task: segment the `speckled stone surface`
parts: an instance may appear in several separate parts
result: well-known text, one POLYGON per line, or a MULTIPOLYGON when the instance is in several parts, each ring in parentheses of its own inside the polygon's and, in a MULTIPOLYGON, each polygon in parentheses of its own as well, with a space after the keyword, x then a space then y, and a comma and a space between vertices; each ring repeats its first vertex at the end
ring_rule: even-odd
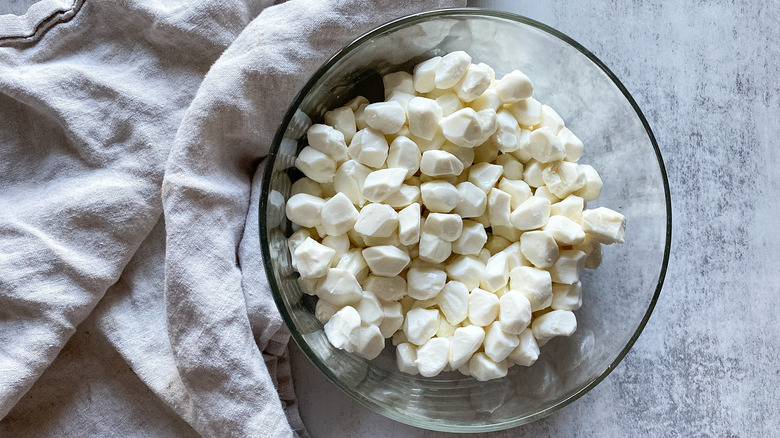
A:
MULTIPOLYGON (((780 9, 773 0, 638 2, 578 0, 574 1, 472 1, 468 5, 509 10, 553 26, 594 52, 621 80, 638 103, 652 127, 666 163, 673 204, 673 239, 670 263, 660 301, 640 338, 621 364, 593 390, 569 406, 537 422, 510 430, 480 435, 488 437, 546 436, 711 436, 767 437, 780 435, 780 316, 780 232, 780 89, 780 9)), ((291 346, 295 381, 302 416, 313 437, 437 437, 449 435, 399 424, 361 407, 328 382, 295 346, 291 346)))

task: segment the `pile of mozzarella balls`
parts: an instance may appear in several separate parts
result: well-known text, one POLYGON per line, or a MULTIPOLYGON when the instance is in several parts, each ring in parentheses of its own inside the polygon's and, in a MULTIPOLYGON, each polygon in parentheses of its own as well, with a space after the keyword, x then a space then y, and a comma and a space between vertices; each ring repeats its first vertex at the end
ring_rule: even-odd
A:
POLYGON ((596 269, 601 260, 601 245, 624 241, 625 217, 607 208, 586 209, 586 203, 599 197, 603 183, 594 167, 578 163, 584 146, 553 109, 532 98, 533 83, 517 69, 496 80, 494 70, 484 63, 474 64, 467 52, 457 51, 419 63, 412 74, 402 71, 383 76, 385 101, 372 103, 360 96, 324 115, 324 124, 314 124, 307 132, 308 145, 297 155, 296 166, 305 176, 294 182, 285 210, 294 230, 288 241, 293 268, 300 274, 299 283, 306 293, 318 296, 315 312, 331 345, 373 360, 383 349, 388 337, 396 347, 397 366, 402 372, 430 377, 452 369, 482 381, 503 377, 511 365, 531 366, 539 356, 539 348, 555 336, 570 336, 578 326, 573 312, 582 305, 580 275, 584 268, 596 269))

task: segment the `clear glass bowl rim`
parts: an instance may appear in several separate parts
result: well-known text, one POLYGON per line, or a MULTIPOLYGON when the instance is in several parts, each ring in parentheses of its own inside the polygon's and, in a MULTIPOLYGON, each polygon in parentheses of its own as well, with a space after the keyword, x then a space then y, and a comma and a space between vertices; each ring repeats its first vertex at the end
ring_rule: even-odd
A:
POLYGON ((666 273, 670 254, 672 226, 672 210, 669 185, 664 163, 656 139, 643 113, 627 89, 610 69, 590 51, 570 37, 547 25, 527 17, 512 13, 479 8, 452 8, 428 11, 409 15, 383 24, 357 38, 336 53, 315 72, 299 92, 290 105, 276 133, 268 155, 262 183, 259 210, 260 237, 263 261, 274 300, 294 340, 310 361, 338 387, 355 401, 377 413, 397 421, 417 427, 447 432, 468 433, 488 432, 507 429, 527 424, 547 416, 570 404, 585 394, 607 377, 631 349, 646 325, 660 296, 666 273), (642 319, 635 332, 612 363, 598 376, 579 390, 549 407, 530 415, 499 423, 488 424, 460 425, 451 428, 441 427, 436 423, 423 423, 384 409, 380 404, 363 396, 339 380, 317 357, 294 327, 292 319, 286 309, 271 266, 272 260, 270 253, 265 216, 273 165, 286 129, 303 100, 317 81, 345 56, 367 41, 393 29, 429 19, 450 16, 492 17, 514 21, 534 27, 551 35, 570 45, 588 58, 606 74, 618 88, 637 114, 653 147, 663 182, 667 218, 665 244, 662 264, 654 294, 642 319))

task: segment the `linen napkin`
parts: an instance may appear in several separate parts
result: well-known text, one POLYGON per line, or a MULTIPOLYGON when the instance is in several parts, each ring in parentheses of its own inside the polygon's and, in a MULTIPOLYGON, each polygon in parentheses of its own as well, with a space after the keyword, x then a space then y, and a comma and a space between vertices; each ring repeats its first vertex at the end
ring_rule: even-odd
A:
POLYGON ((298 416, 286 351, 289 336, 270 296, 260 256, 257 215, 262 162, 286 107, 311 73, 342 46, 380 23, 421 10, 463 4, 455 1, 290 1, 273 6, 270 1, 74 1, 69 12, 58 5, 45 26, 24 37, 0 34, 0 419, 0 435, 24 436, 152 436, 285 436, 307 434, 298 416))

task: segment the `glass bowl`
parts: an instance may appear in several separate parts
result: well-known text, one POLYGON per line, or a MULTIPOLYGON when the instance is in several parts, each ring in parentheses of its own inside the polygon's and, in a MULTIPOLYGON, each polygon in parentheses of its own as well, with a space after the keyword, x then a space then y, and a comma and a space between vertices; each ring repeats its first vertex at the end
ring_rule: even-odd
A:
POLYGON ((321 67, 305 85, 288 110, 273 142, 266 166, 260 203, 260 232, 265 268, 277 304, 298 346, 329 379, 358 402, 391 419, 422 428, 453 432, 483 432, 515 427, 551 414, 589 391, 613 370, 633 345, 648 320, 659 295, 667 266, 671 235, 671 205, 663 161, 649 125, 632 97, 611 71, 591 53, 569 37, 545 25, 515 14, 473 9, 450 9, 417 14, 387 23, 352 42, 321 67), (284 212, 284 201, 289 195, 291 182, 302 175, 293 166, 295 155, 303 148, 307 127, 322 120, 325 111, 341 105, 358 94, 372 101, 383 100, 381 76, 390 72, 410 69, 423 59, 461 49, 471 55, 474 63, 484 62, 494 68, 498 77, 514 69, 521 69, 534 82, 534 98, 553 107, 586 146, 581 162, 595 166, 604 181, 602 196, 587 207, 606 206, 626 215, 626 244, 605 246, 601 267, 583 272, 583 306, 575 312, 579 326, 574 336, 555 338, 542 348, 538 361, 531 367, 513 366, 506 377, 483 383, 454 371, 431 378, 407 375, 396 370, 394 346, 389 342, 380 356, 370 361, 331 346, 313 312, 316 298, 302 293, 296 281, 285 239, 292 231, 284 212))

